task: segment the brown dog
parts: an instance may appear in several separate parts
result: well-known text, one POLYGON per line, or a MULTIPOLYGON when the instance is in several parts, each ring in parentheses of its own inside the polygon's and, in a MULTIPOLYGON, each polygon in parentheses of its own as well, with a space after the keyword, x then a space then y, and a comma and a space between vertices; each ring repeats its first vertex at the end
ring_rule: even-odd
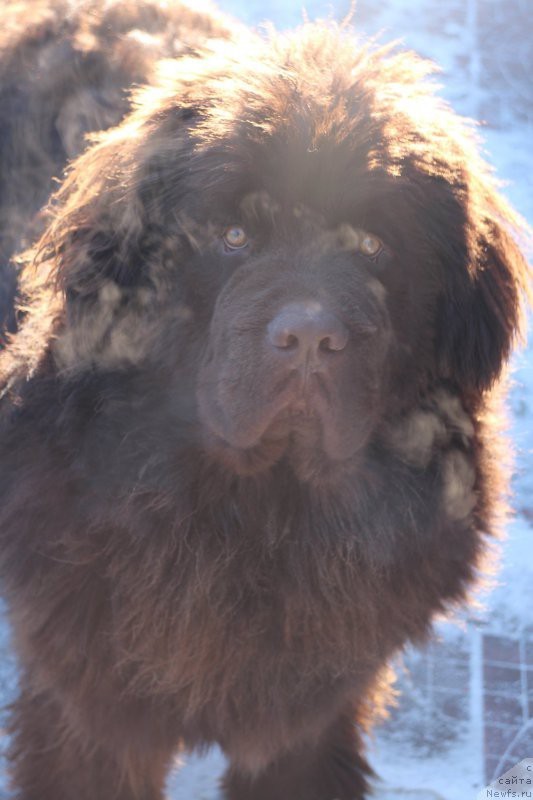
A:
POLYGON ((159 800, 172 753, 218 742, 231 761, 223 786, 228 800, 360 800, 366 796, 370 771, 362 753, 361 731, 372 716, 387 660, 407 642, 427 637, 433 615, 465 599, 501 510, 506 478, 493 408, 497 382, 517 331, 526 267, 515 240, 516 218, 495 191, 466 126, 431 94, 425 65, 413 56, 361 47, 335 28, 308 25, 291 37, 218 49, 211 56, 168 63, 157 87, 138 93, 135 112, 78 159, 55 202, 55 216, 24 276, 27 319, 1 360, 3 391, 0 422, 0 565, 23 672, 20 698, 13 708, 11 760, 18 800, 159 800))

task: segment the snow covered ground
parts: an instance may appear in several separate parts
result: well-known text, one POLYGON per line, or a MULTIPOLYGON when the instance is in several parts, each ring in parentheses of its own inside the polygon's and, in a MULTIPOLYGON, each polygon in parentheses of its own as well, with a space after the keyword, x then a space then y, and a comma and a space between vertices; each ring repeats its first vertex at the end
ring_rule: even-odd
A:
MULTIPOLYGON (((533 638, 533 383, 533 345, 514 356, 511 431, 517 453, 514 493, 516 516, 509 528, 496 585, 478 598, 484 605, 462 612, 458 622, 442 621, 437 627, 441 643, 438 653, 452 653, 448 662, 458 685, 453 687, 462 704, 452 716, 437 716, 434 705, 421 700, 416 690, 417 676, 431 661, 426 654, 409 652, 404 659, 410 672, 400 670, 399 681, 404 697, 390 722, 378 729, 368 748, 371 763, 384 780, 376 796, 383 800, 473 800, 484 783, 481 637, 486 634, 533 638)), ((354 23, 361 32, 372 35, 380 31, 382 41, 400 38, 408 46, 442 65, 443 93, 459 112, 486 121, 482 130, 488 157, 505 183, 505 192, 519 211, 533 224, 533 196, 529 188, 533 177, 533 86, 530 76, 533 71, 533 0, 378 0, 358 0, 354 23)), ((171 800, 218 800, 217 780, 224 766, 222 754, 215 750, 204 758, 190 757, 184 767, 170 779, 168 789, 171 800)), ((302 21, 301 4, 283 0, 274 0, 266 5, 256 0, 225 0, 220 6, 251 25, 272 19, 280 29, 302 21)), ((8 646, 6 626, 0 628, 0 694, 7 699, 12 695, 17 672, 8 646)), ((350 7, 347 2, 328 3, 311 0, 305 4, 307 16, 344 18, 350 7)))

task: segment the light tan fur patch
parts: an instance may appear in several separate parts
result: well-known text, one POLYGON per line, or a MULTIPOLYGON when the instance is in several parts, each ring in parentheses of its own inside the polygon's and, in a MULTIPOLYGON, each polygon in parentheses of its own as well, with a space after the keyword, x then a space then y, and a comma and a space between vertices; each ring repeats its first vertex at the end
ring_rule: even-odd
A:
POLYGON ((476 495, 474 490, 475 476, 475 471, 467 456, 459 450, 453 450, 444 458, 443 469, 443 486, 444 490, 443 501, 445 510, 450 519, 458 521, 467 518, 474 508, 476 503, 476 495))
POLYGON ((427 467, 435 451, 435 447, 446 442, 447 438, 446 426, 443 421, 437 414, 419 409, 412 413, 405 421, 404 425, 396 427, 391 434, 390 440, 393 447, 409 463, 421 468, 427 467))

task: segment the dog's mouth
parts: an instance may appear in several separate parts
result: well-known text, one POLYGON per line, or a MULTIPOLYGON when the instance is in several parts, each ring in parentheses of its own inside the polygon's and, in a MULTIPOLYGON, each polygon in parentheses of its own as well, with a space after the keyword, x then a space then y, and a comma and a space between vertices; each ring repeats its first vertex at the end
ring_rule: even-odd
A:
POLYGON ((239 403, 221 403, 212 395, 208 398, 204 392, 199 392, 200 413, 205 431, 205 447, 209 453, 239 474, 250 475, 267 470, 283 458, 288 458, 300 478, 346 463, 353 459, 366 444, 371 423, 365 425, 364 414, 355 420, 333 396, 322 376, 311 374, 303 378, 296 375, 274 394, 270 401, 261 406, 246 404, 244 413, 239 413, 239 403))

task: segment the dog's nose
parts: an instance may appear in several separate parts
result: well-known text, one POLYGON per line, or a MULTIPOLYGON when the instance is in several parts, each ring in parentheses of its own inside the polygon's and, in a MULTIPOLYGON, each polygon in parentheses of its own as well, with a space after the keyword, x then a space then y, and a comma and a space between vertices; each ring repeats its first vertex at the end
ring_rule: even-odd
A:
POLYGON ((268 325, 268 338, 271 344, 276 348, 283 351, 289 352, 298 357, 305 357, 309 354, 325 355, 342 350, 346 347, 348 340, 348 330, 340 320, 332 313, 328 311, 318 302, 310 301, 291 303, 283 307, 268 325))

